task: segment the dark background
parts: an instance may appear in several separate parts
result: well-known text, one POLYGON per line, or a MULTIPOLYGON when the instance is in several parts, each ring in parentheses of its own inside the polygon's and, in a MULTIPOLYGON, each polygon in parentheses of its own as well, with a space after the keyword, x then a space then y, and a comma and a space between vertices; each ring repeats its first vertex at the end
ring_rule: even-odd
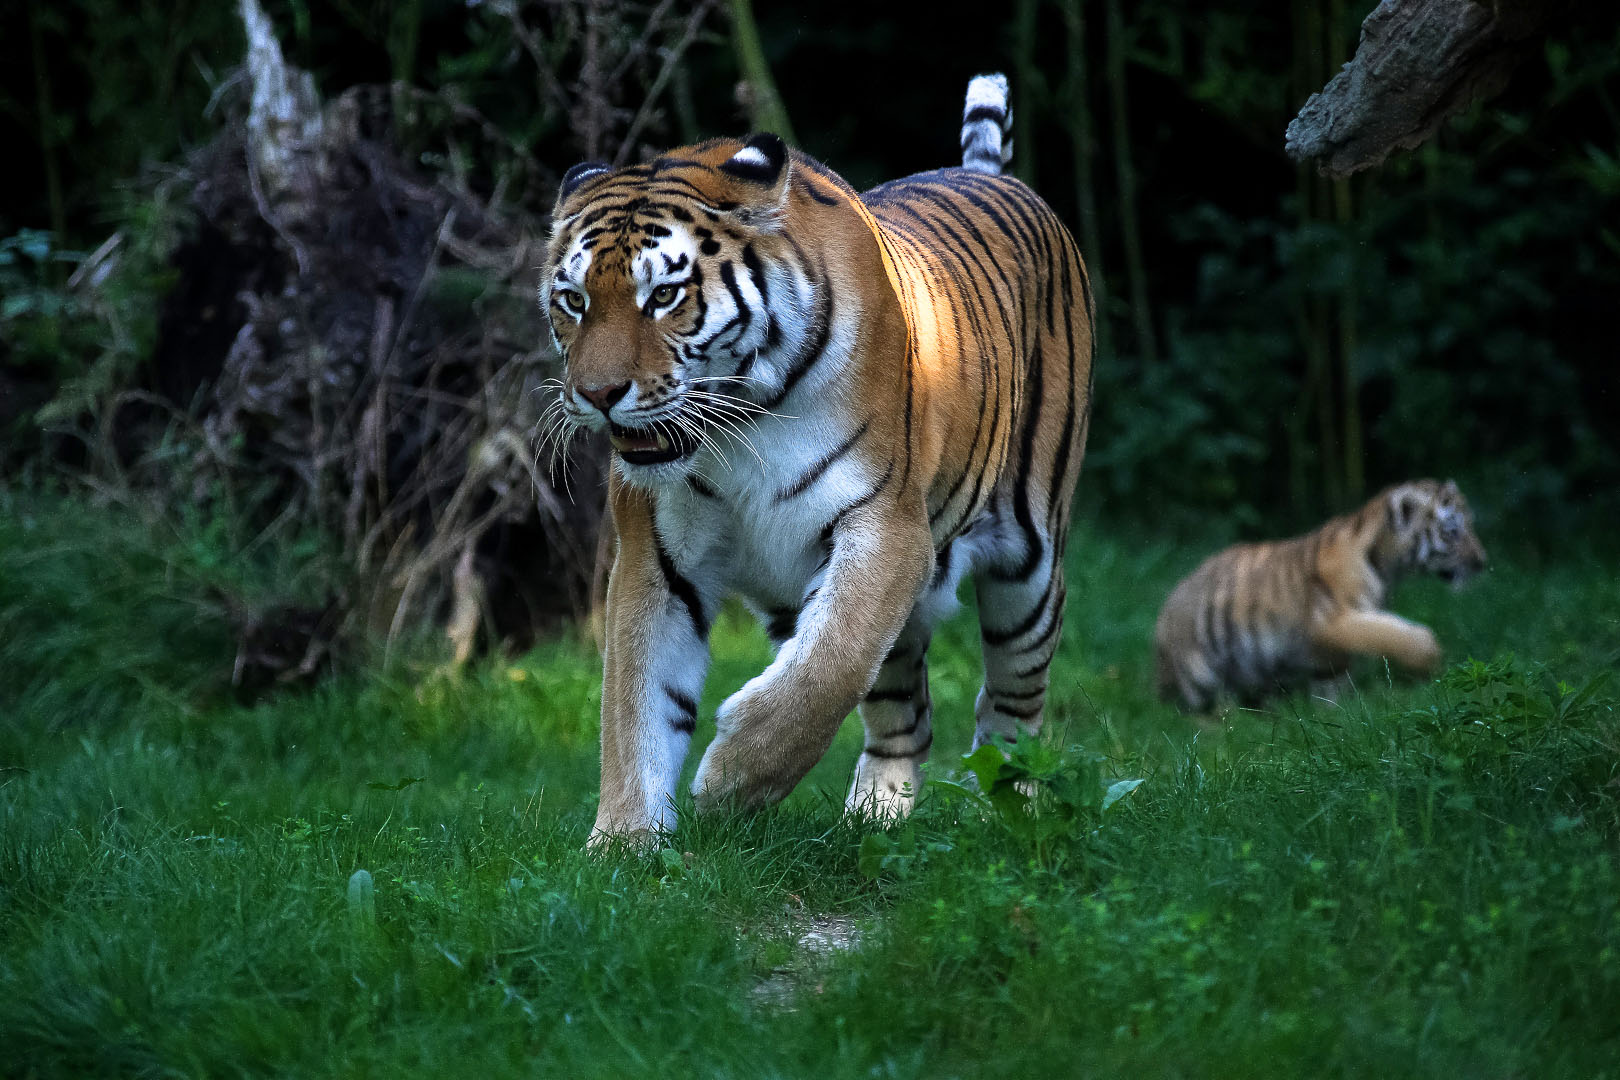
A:
MULTIPOLYGON (((1560 529, 1610 524, 1620 472, 1613 311, 1620 290, 1620 31, 1604 5, 1585 5, 1530 51, 1505 93, 1454 121, 1429 145, 1337 185, 1284 158, 1283 127, 1349 55, 1368 6, 1316 0, 1284 4, 1027 0, 1010 6, 904 2, 818 9, 760 4, 759 34, 798 143, 859 186, 956 161, 961 95, 972 73, 1003 69, 1014 80, 1016 167, 1069 221, 1106 289, 1097 417, 1081 492, 1083 505, 1171 523, 1217 519, 1236 534, 1301 526, 1408 475, 1455 475, 1505 531, 1553 547, 1560 529), (1089 236, 1081 216, 1088 197, 1097 210, 1089 236)), ((185 218, 164 215, 164 179, 242 110, 231 74, 243 51, 234 5, 73 0, 8 14, 0 41, 0 140, 17 151, 0 177, 0 231, 12 255, 1 266, 0 360, 13 470, 50 447, 18 435, 44 401, 107 362, 106 322, 74 320, 74 296, 49 303, 81 257, 118 228, 151 256, 120 348, 138 370, 157 330, 145 320, 176 280, 162 256, 185 234, 185 218)), ((576 117, 546 107, 497 3, 270 2, 289 61, 311 70, 325 99, 357 84, 399 81, 472 105, 547 174, 507 194, 517 210, 543 217, 554 177, 584 154, 576 117)), ((635 153, 690 137, 747 130, 730 20, 717 6, 663 94, 635 153)), ((401 123, 396 136, 412 162, 487 193, 496 183, 501 156, 464 139, 451 156, 433 133, 401 123)), ((556 49, 564 82, 578 65, 566 36, 589 7, 631 34, 656 5, 531 2, 515 6, 556 49)), ((645 63, 625 77, 619 136, 653 73, 645 63)))

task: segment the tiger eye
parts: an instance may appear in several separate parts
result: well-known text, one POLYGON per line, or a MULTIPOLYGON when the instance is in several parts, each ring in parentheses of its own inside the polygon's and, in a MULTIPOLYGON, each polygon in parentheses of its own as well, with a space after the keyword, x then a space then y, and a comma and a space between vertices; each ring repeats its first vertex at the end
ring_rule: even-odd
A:
POLYGON ((580 294, 571 290, 560 290, 559 293, 561 301, 566 309, 576 314, 582 314, 586 307, 585 298, 580 294))
POLYGON ((656 306, 663 306, 672 302, 677 294, 677 287, 672 284, 665 284, 654 289, 651 295, 651 299, 656 306))

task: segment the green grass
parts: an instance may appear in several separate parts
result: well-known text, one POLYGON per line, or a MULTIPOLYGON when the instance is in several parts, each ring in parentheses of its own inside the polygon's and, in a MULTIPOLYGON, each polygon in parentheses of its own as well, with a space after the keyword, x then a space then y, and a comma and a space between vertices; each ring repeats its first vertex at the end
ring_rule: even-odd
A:
MULTIPOLYGON (((1396 609, 1433 624, 1457 664, 1438 683, 1404 681, 1369 663, 1338 707, 1297 699, 1200 727, 1151 699, 1148 636, 1159 599, 1206 550, 1091 524, 1072 541, 1070 599, 1045 748, 1022 749, 1014 762, 1051 773, 1035 819, 935 786, 909 824, 884 834, 839 814, 859 738, 853 726, 782 809, 745 820, 684 817, 667 851, 588 857, 580 850, 594 812, 599 669, 589 646, 565 640, 452 680, 409 669, 351 672, 306 695, 238 706, 223 681, 232 657, 218 610, 195 600, 222 560, 84 504, 0 498, 0 1075, 977 1076, 1620 1076, 1620 690, 1600 681, 1620 651, 1620 568, 1576 549, 1547 564, 1496 549, 1497 568, 1462 594, 1416 582, 1397 593, 1396 609), (811 956, 793 945, 800 927, 829 916, 859 928, 854 949, 811 956), (363 867, 375 881, 374 913, 349 905, 349 877, 363 867), (1096 796, 1119 777, 1146 781, 1105 811, 1096 796)), ((961 769, 978 679, 974 625, 966 612, 938 636, 932 658, 940 774, 961 769)), ((722 619, 706 712, 766 661, 764 638, 743 618, 722 619)))

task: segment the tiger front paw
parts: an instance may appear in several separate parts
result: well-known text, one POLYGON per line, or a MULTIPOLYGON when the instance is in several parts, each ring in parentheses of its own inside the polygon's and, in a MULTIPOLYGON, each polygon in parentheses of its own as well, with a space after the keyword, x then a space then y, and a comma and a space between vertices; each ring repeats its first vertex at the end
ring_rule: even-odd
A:
POLYGON ((1443 650, 1435 634, 1427 627, 1419 627, 1413 645, 1413 665, 1415 669, 1430 675, 1438 674, 1443 666, 1443 650))
POLYGON ((784 715, 784 710, 769 707, 770 695, 766 687, 746 687, 722 705, 716 718, 719 733, 702 757, 692 788, 700 812, 728 806, 746 810, 759 809, 784 799, 819 757, 821 748, 805 745, 802 736, 807 726, 801 717, 784 715))

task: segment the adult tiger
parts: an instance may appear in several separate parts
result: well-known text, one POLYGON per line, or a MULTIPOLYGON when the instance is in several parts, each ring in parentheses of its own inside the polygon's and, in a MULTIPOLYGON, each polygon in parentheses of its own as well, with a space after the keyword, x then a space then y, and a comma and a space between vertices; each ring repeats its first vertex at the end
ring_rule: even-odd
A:
POLYGON ((1310 533, 1289 540, 1235 545, 1210 557, 1172 591, 1159 614, 1155 636, 1160 694, 1198 712, 1210 708, 1223 692, 1250 701, 1311 678, 1334 679, 1343 674, 1353 653, 1385 657, 1408 669, 1429 673, 1440 663, 1441 649, 1431 629, 1382 610, 1390 587, 1404 574, 1426 570, 1458 585, 1484 567, 1487 555, 1475 534, 1469 505, 1453 481, 1417 480, 1384 490, 1355 512, 1334 518, 1310 533))
POLYGON ((704 682, 709 626, 725 595, 740 592, 780 646, 772 664, 723 703, 693 786, 701 806, 724 798, 755 806, 783 798, 823 754, 847 713, 859 703, 867 735, 848 803, 887 814, 905 812, 933 737, 924 657, 934 623, 952 606, 961 576, 975 570, 987 677, 976 706, 976 743, 1038 725, 1065 603, 1061 556, 1089 422, 1092 344, 1091 289, 1075 243, 1053 212, 1020 181, 1000 175, 1008 117, 1006 80, 998 74, 970 82, 962 132, 964 167, 914 175, 859 195, 827 168, 768 134, 703 142, 624 169, 583 163, 563 179, 541 293, 566 368, 558 404, 562 423, 608 432, 614 455, 608 492, 618 547, 607 593, 601 796, 592 839, 667 829, 704 682))

